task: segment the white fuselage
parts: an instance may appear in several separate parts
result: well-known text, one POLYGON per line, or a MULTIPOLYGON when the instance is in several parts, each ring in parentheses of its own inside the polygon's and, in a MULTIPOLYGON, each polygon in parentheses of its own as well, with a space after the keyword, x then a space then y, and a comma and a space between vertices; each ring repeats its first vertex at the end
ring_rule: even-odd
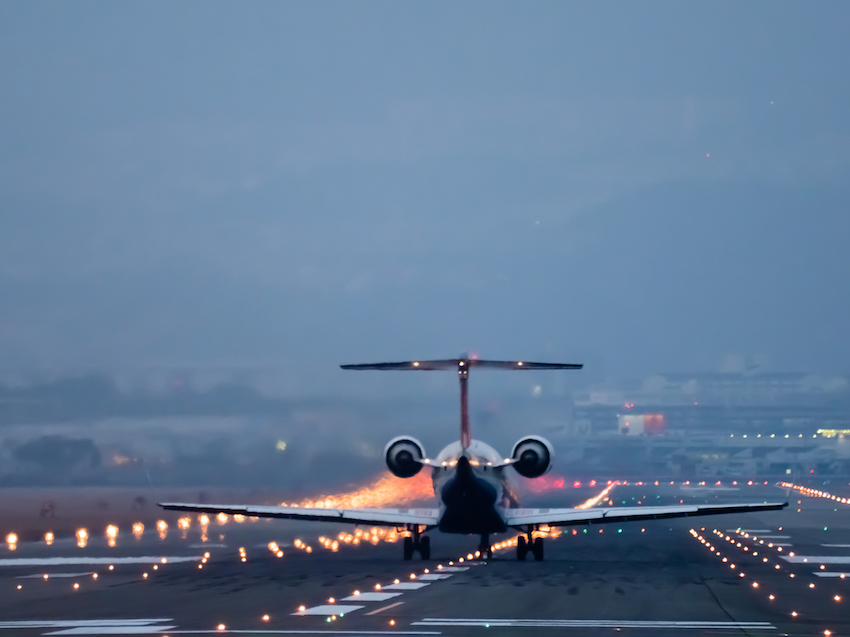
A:
POLYGON ((441 518, 446 520, 446 531, 459 533, 480 532, 476 530, 468 530, 465 521, 451 522, 451 519, 461 519, 482 508, 488 508, 501 518, 500 509, 506 509, 518 503, 516 486, 510 478, 502 456, 493 448, 485 443, 473 439, 464 451, 460 442, 453 443, 444 448, 431 463, 434 490, 441 507, 441 518), (458 471, 458 461, 465 457, 470 466, 465 474, 458 471))

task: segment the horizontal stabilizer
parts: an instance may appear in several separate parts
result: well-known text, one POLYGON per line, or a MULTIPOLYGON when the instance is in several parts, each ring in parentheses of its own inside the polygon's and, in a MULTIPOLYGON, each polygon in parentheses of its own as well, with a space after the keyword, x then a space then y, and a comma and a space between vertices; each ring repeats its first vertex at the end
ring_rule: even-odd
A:
POLYGON ((446 359, 442 360, 428 360, 347 365, 341 365, 341 369, 354 370, 408 370, 419 371, 456 370, 461 367, 490 369, 525 370, 583 369, 581 364, 546 363, 522 361, 499 361, 472 359, 446 359))

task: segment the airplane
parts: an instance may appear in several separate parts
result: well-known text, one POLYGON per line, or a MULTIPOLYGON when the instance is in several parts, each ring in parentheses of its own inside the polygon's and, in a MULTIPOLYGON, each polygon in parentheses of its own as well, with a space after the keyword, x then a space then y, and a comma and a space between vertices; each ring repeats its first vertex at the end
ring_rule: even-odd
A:
POLYGON ((557 508, 535 509, 518 508, 518 498, 508 467, 528 480, 539 477, 551 470, 554 453, 551 443, 540 435, 527 435, 520 438, 506 459, 492 447, 471 437, 468 409, 468 377, 471 369, 532 370, 578 370, 582 364, 571 364, 482 360, 464 354, 462 358, 349 365, 340 365, 345 370, 456 371, 460 382, 460 439, 446 446, 435 458, 428 458, 421 442, 411 436, 398 436, 387 443, 384 454, 388 469, 398 478, 412 478, 424 468, 430 469, 434 490, 439 502, 438 508, 394 509, 367 508, 345 509, 250 505, 158 503, 165 510, 233 514, 259 517, 307 520, 392 527, 410 532, 403 542, 403 560, 411 560, 417 551, 424 560, 430 559, 431 547, 428 532, 435 530, 445 533, 476 535, 480 537, 479 553, 492 558, 490 536, 514 529, 522 533, 517 539, 517 560, 524 561, 530 552, 538 562, 544 559, 543 539, 533 534, 541 528, 628 522, 693 516, 779 510, 788 506, 788 502, 774 503, 651 506, 599 508, 557 508))

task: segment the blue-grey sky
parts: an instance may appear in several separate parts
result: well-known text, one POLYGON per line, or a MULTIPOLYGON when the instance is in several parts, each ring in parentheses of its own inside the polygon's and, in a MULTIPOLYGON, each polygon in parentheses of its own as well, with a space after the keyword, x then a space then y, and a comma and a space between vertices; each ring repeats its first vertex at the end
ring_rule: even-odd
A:
POLYGON ((450 356, 470 348, 484 356, 586 362, 589 374, 620 375, 716 368, 727 354, 758 357, 776 368, 840 374, 847 371, 850 165, 848 2, 487 2, 3 2, 0 6, 0 363, 5 369, 257 365, 291 370, 292 387, 306 390, 323 377, 332 389, 349 381, 334 369, 337 363, 450 356))

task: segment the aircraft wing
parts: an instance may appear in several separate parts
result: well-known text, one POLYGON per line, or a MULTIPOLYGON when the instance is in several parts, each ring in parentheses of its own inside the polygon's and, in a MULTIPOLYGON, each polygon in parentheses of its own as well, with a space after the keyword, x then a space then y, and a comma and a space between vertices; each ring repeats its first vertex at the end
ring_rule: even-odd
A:
POLYGON ((166 503, 158 503, 164 510, 185 511, 198 513, 238 515, 273 518, 295 519, 354 524, 367 524, 375 526, 400 526, 411 524, 433 526, 439 523, 439 509, 382 509, 372 508, 350 509, 315 508, 251 505, 166 503))
POLYGON ((505 521, 508 526, 515 527, 542 524, 553 526, 564 526, 624 522, 708 515, 780 510, 788 506, 788 502, 780 503, 736 504, 710 504, 654 506, 597 508, 579 509, 575 508, 557 509, 509 509, 505 511, 505 521))

